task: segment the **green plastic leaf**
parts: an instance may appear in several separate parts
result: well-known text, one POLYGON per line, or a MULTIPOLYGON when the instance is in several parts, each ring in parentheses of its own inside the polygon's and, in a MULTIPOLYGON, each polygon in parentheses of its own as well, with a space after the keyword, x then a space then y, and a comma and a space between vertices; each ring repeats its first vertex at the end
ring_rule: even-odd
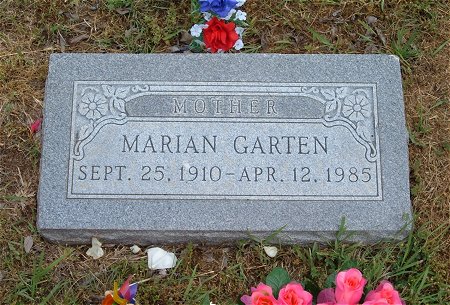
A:
POLYGON ((328 276, 325 282, 324 287, 325 288, 330 288, 334 287, 335 280, 337 273, 338 272, 334 272, 328 276))
POLYGON ((276 299, 278 296, 279 292, 284 285, 288 284, 291 280, 288 273, 285 269, 278 267, 276 267, 267 275, 266 280, 266 284, 272 287, 273 293, 276 299))
POLYGON ((302 281, 302 285, 305 290, 309 292, 313 295, 317 296, 321 290, 321 289, 318 284, 314 281, 308 278, 306 278, 302 281))

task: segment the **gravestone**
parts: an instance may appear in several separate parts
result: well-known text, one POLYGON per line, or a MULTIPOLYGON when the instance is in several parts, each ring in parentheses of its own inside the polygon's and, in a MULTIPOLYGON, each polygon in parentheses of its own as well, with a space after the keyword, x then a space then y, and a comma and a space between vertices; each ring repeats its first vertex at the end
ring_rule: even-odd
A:
POLYGON ((38 229, 49 240, 66 243, 89 243, 94 236, 106 243, 144 244, 197 242, 214 243, 229 242, 252 236, 264 237, 283 227, 277 238, 284 243, 294 243, 333 240, 343 218, 354 241, 375 242, 385 238, 400 239, 411 229, 408 221, 411 217, 407 141, 399 61, 397 57, 386 55, 327 55, 203 54, 193 55, 55 54, 50 59, 45 98, 41 168, 38 202, 38 229))

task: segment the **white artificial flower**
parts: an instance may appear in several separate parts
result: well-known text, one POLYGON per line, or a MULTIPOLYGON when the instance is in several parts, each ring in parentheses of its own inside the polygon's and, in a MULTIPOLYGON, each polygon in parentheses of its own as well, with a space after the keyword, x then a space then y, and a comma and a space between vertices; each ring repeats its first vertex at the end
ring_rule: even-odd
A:
POLYGON ((232 14, 236 13, 236 10, 235 9, 231 9, 227 16, 223 19, 228 20, 234 15, 232 14))
POLYGON ((244 47, 244 43, 243 43, 242 39, 238 39, 240 40, 237 40, 234 46, 235 49, 238 50, 242 49, 244 47))
POLYGON ((200 37, 200 36, 202 32, 204 27, 203 26, 198 24, 194 24, 190 30, 191 35, 194 37, 200 37))
POLYGON ((236 13, 235 19, 236 18, 238 20, 245 21, 246 19, 247 13, 240 10, 239 9, 236 13))
POLYGON ((160 248, 156 247, 147 250, 148 258, 148 265, 149 269, 156 270, 171 268, 175 267, 176 265, 177 259, 174 253, 168 252, 160 248))
POLYGON ((210 12, 204 12, 203 16, 206 21, 207 21, 211 20, 212 16, 210 12))
POLYGON ((235 31, 242 39, 242 35, 245 29, 242 27, 237 27, 236 26, 235 31))
POLYGON ((237 0, 237 4, 236 7, 239 7, 245 4, 246 0, 237 0))

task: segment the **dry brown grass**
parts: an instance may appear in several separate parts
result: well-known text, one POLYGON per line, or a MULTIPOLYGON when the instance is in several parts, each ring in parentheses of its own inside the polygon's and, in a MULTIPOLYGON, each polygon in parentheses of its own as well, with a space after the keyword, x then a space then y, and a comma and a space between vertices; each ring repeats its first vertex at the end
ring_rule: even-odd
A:
MULTIPOLYGON (((31 272, 31 262, 43 250, 47 263, 60 257, 67 248, 48 243, 39 237, 35 229, 36 207, 36 192, 38 183, 40 138, 30 133, 29 124, 41 116, 48 57, 51 52, 167 52, 171 46, 179 43, 179 32, 191 26, 190 1, 138 0, 131 13, 123 15, 107 10, 102 0, 94 10, 97 1, 59 1, 8 0, 0 2, 0 256, 0 300, 19 282, 18 274, 31 272), (22 249, 23 237, 32 235, 35 243, 30 254, 25 254, 22 249)), ((405 30, 407 37, 416 30, 420 34, 412 46, 421 52, 404 60, 404 87, 407 124, 415 143, 410 143, 411 186, 414 211, 417 218, 414 226, 430 231, 439 229, 445 236, 428 240, 428 244, 432 250, 431 265, 435 273, 433 281, 449 282, 450 210, 450 42, 436 53, 437 48, 450 38, 450 4, 447 0, 433 1, 368 1, 348 0, 337 1, 249 0, 244 9, 248 12, 250 26, 246 39, 248 51, 290 53, 364 53, 371 52, 396 53, 393 43, 398 37, 398 31, 405 30), (368 33, 364 23, 368 16, 377 16, 376 33, 368 33), (324 36, 327 40, 314 39, 310 29, 324 36), (383 11, 380 2, 385 2, 383 11)), ((167 286, 167 278, 159 278, 145 269, 145 261, 142 257, 130 254, 126 247, 108 248, 106 257, 99 261, 89 260, 85 255, 86 247, 75 247, 71 257, 59 265, 46 285, 67 280, 69 284, 54 302, 68 304, 71 298, 78 298, 74 304, 96 302, 95 291, 99 295, 117 278, 123 278, 126 273, 137 273, 141 279, 150 276, 154 277, 153 286, 141 292, 140 303, 165 304, 180 304, 195 266, 200 276, 194 276, 196 285, 205 284, 220 299, 232 299, 248 290, 248 285, 258 283, 274 264, 283 265, 297 278, 309 269, 295 248, 284 246, 275 263, 264 257, 256 244, 233 248, 189 247, 170 247, 184 260, 175 286, 167 286)))

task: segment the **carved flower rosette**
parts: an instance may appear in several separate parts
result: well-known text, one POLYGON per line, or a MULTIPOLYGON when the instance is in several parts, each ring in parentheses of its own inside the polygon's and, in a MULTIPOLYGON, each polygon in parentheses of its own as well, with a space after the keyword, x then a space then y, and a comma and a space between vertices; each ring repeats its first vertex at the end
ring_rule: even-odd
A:
POLYGON ((355 131, 354 137, 367 148, 366 158, 370 161, 374 161, 377 154, 375 143, 375 136, 373 116, 373 105, 370 91, 366 89, 351 89, 346 87, 320 89, 320 93, 326 101, 325 104, 324 120, 328 122, 338 122, 349 129, 353 134, 355 131))
POLYGON ((82 158, 82 146, 91 140, 101 128, 107 124, 113 123, 120 124, 127 115, 126 114, 125 104, 131 88, 130 86, 118 86, 102 85, 100 86, 90 86, 83 89, 76 110, 84 123, 79 129, 76 135, 76 142, 74 151, 75 157, 82 158))

